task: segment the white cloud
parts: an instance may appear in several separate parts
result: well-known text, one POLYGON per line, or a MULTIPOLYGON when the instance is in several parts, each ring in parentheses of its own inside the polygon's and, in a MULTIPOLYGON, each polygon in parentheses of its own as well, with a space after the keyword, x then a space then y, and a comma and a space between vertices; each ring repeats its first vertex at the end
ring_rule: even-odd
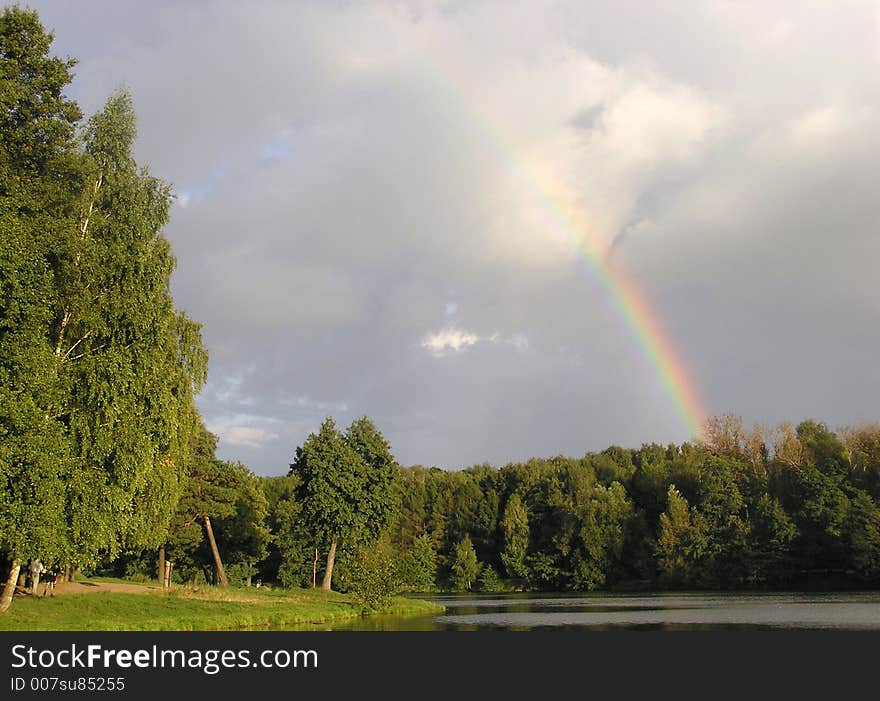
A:
POLYGON ((431 333, 423 339, 421 346, 435 355, 441 355, 447 351, 460 352, 476 344, 481 338, 472 332, 453 328, 448 328, 435 333, 431 333))
POLYGON ((523 353, 529 350, 529 339, 524 333, 515 333, 508 337, 504 337, 500 333, 495 332, 488 336, 482 336, 470 331, 453 328, 447 328, 438 332, 428 334, 421 343, 421 347, 429 351, 437 357, 444 355, 447 351, 460 352, 478 344, 487 342, 493 345, 501 344, 513 347, 518 353, 523 353))

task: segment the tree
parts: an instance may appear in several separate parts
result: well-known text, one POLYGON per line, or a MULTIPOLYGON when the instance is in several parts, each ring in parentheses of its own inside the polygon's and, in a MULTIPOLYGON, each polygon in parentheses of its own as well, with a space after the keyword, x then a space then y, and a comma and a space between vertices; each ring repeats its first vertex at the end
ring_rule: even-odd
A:
POLYGON ((81 115, 75 103, 62 94, 72 77, 73 60, 49 56, 53 36, 44 30, 36 13, 11 6, 0 13, 0 228, 4 240, 0 252, 0 550, 9 555, 10 567, 0 602, 0 612, 9 608, 21 565, 30 558, 59 559, 69 551, 66 540, 64 511, 65 491, 63 471, 67 454, 64 429, 53 417, 50 408, 59 401, 58 387, 53 378, 54 360, 47 332, 52 319, 53 277, 47 258, 48 244, 68 222, 73 194, 63 184, 76 167, 74 128, 81 115))
POLYGON ((244 579, 247 586, 251 585, 255 564, 267 556, 267 548, 271 535, 266 522, 268 515, 268 503, 259 478, 244 466, 238 463, 227 463, 228 469, 234 474, 235 490, 234 514, 216 520, 214 524, 218 539, 223 543, 227 562, 230 566, 230 571, 237 571, 240 579, 244 579))
POLYGON ((159 232, 168 219, 170 188, 136 166, 131 154, 136 130, 130 95, 118 91, 88 123, 85 133, 87 183, 75 227, 66 239, 54 265, 56 300, 51 339, 66 400, 55 412, 66 425, 74 460, 68 486, 70 533, 79 556, 89 558, 102 549, 112 555, 124 548, 157 547, 164 539, 180 491, 189 443, 197 424, 192 398, 205 379, 207 361, 198 326, 174 309, 169 283, 175 262, 168 242, 159 232))
POLYGON ((782 582, 791 577, 791 545, 797 535, 797 528, 783 508, 779 500, 765 493, 760 496, 752 511, 751 526, 750 553, 751 575, 748 583, 755 584, 782 582))
POLYGON ((632 506, 622 485, 616 482, 607 487, 595 485, 588 501, 579 504, 575 511, 579 522, 577 534, 572 544, 571 562, 572 574, 570 585, 574 589, 592 590, 605 584, 618 566, 624 543, 626 524, 632 513, 632 506))
POLYGON ((470 591, 480 571, 480 567, 474 547, 469 536, 465 535, 463 539, 456 545, 451 570, 453 587, 460 591, 470 591))
POLYGON ((369 544, 362 543, 355 548, 346 568, 346 576, 345 581, 347 590, 353 593, 356 601, 366 610, 378 610, 388 605, 398 590, 399 584, 392 547, 386 539, 382 539, 378 542, 369 544))
POLYGON ((706 532, 708 527, 699 512, 690 508, 686 500, 672 484, 668 490, 668 502, 667 509, 660 517, 660 533, 657 545, 658 569, 666 582, 676 584, 692 584, 698 579, 699 573, 697 568, 705 551, 707 543, 706 532))
POLYGON ((221 586, 229 586, 211 522, 212 517, 217 519, 232 518, 236 515, 236 504, 241 491, 244 470, 239 466, 217 460, 215 456, 217 438, 202 426, 192 440, 191 457, 187 466, 186 487, 179 500, 174 526, 171 533, 171 543, 178 551, 195 548, 202 540, 200 521, 207 538, 217 580, 221 586))
POLYGON ((377 538, 391 517, 393 502, 391 486, 398 469, 388 444, 370 420, 365 417, 352 423, 345 435, 339 432, 332 418, 328 416, 317 434, 311 434, 297 451, 290 473, 298 476, 299 480, 295 495, 316 545, 328 548, 322 588, 330 591, 337 548, 342 543, 354 547, 365 541, 377 538))
POLYGON ((487 564, 480 569, 478 577, 478 587, 481 592, 501 592, 505 590, 504 585, 495 569, 491 565, 487 564))
POLYGON ((527 569, 525 563, 529 542, 529 523, 528 510, 518 494, 514 492, 508 500, 500 525, 502 535, 503 549, 501 559, 507 572, 510 577, 521 578, 527 577, 527 569))
POLYGON ((422 592, 432 591, 436 587, 437 563, 437 554, 429 534, 424 533, 414 539, 412 546, 399 557, 399 578, 402 585, 411 591, 422 592))
POLYGON ((12 8, 3 11, 0 29, 2 64, 0 179, 0 213, 11 244, 0 262, 3 364, 0 402, 10 411, 1 432, 0 469, 4 474, 2 545, 17 567, 24 556, 78 564, 94 563, 101 553, 161 543, 180 490, 183 457, 193 426, 193 395, 204 380, 206 361, 198 326, 174 309, 169 287, 174 261, 167 241, 159 233, 168 216, 170 188, 137 168, 131 155, 136 126, 129 96, 119 92, 86 125, 81 149, 73 137, 80 110, 62 95, 74 63, 47 56, 52 37, 45 33, 34 13, 12 8))
POLYGON ((361 459, 362 474, 358 475, 361 485, 361 493, 358 511, 361 525, 358 537, 365 540, 376 540, 389 523, 395 504, 392 486, 398 477, 399 467, 392 455, 390 445, 372 421, 366 417, 362 417, 352 422, 344 436, 346 442, 361 459))

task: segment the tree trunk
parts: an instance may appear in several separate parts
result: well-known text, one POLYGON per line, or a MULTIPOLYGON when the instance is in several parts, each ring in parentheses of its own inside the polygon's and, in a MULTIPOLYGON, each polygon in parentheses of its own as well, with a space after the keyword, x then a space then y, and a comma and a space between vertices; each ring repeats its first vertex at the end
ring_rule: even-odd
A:
POLYGON ((159 547, 158 551, 157 574, 157 578, 164 586, 165 574, 165 548, 164 544, 159 547))
POLYGON ((318 562, 318 550, 316 547, 314 552, 313 567, 313 573, 312 588, 316 588, 317 560, 318 562))
POLYGON ((327 559, 327 564, 322 584, 322 589, 329 591, 331 591, 332 575, 335 559, 337 543, 336 537, 334 537, 331 542, 330 548, 327 559))
POLYGON ((9 609, 13 599, 16 584, 20 569, 20 561, 17 559, 13 559, 9 574, 2 593, 0 597, 0 612, 4 612, 9 609))
POLYGON ((228 582, 215 539, 209 517, 205 513, 204 521, 215 564, 215 567, 220 586, 227 587, 228 582))

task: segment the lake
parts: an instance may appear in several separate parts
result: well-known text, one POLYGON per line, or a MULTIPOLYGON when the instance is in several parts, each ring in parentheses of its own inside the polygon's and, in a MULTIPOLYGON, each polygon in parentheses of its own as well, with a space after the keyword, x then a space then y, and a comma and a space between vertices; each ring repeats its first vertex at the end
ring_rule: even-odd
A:
POLYGON ((369 630, 718 630, 801 629, 880 630, 880 592, 842 592, 836 593, 659 593, 619 594, 615 593, 561 594, 446 595, 421 597, 446 606, 446 613, 440 616, 410 617, 375 616, 335 625, 313 625, 310 629, 369 630))

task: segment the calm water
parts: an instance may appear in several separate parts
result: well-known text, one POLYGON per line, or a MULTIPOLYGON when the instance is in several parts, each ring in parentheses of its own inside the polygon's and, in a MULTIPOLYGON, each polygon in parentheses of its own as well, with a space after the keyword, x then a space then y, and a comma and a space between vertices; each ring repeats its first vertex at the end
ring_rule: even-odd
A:
POLYGON ((402 618, 386 616, 376 616, 334 626, 314 625, 310 629, 385 630, 602 630, 625 629, 663 630, 786 629, 880 630, 880 592, 848 592, 844 593, 773 593, 751 594, 684 593, 664 594, 601 594, 579 595, 553 594, 459 595, 426 597, 446 607, 446 613, 439 616, 402 618))

